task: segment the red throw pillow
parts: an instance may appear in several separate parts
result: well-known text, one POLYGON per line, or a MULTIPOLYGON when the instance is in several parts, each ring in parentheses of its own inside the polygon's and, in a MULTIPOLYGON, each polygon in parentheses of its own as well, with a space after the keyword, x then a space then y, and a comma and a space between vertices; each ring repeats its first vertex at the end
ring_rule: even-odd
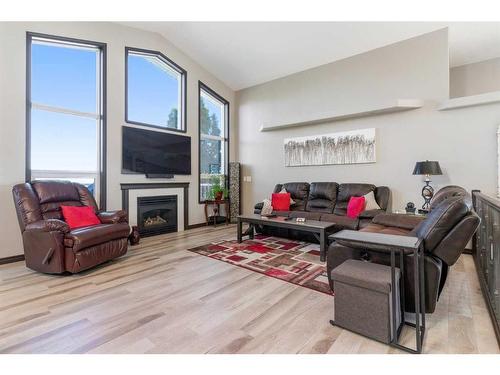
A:
POLYGON ((61 210, 65 221, 71 229, 79 228, 80 227, 96 225, 101 223, 99 219, 96 215, 92 207, 88 206, 61 206, 61 210))
POLYGON ((349 201, 347 207, 347 216, 350 218, 357 218, 364 209, 366 204, 366 200, 364 196, 360 197, 358 197, 352 196, 349 201))
POLYGON ((289 193, 273 193, 272 196, 272 203, 273 210, 280 211, 289 211, 290 207, 290 198, 291 194, 289 193))

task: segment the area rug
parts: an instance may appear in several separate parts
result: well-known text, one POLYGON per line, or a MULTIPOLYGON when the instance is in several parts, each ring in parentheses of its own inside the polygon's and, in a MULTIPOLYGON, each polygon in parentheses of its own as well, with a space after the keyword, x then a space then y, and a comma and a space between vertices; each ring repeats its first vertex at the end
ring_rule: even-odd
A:
POLYGON ((223 240, 189 249, 189 251, 254 271, 272 277, 321 292, 332 295, 328 282, 325 263, 320 262, 320 256, 319 245, 305 242, 289 240, 265 235, 255 235, 254 240, 246 240, 239 244, 236 240, 223 240))

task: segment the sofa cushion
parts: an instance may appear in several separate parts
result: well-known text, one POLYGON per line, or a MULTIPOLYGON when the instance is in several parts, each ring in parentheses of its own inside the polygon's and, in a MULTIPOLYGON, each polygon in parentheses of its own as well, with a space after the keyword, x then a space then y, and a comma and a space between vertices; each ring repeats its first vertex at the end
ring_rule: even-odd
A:
POLYGON ((377 186, 375 190, 375 198, 377 203, 380 207, 383 210, 387 210, 390 196, 390 190, 388 187, 384 186, 377 186))
POLYGON ((102 224, 94 226, 85 227, 74 229, 65 235, 65 239, 64 241, 65 247, 72 247, 73 251, 79 251, 88 247, 94 246, 115 239, 128 237, 130 230, 127 223, 119 223, 115 224, 102 224))
POLYGON ((333 214, 321 214, 321 216, 320 220, 322 221, 326 221, 335 223, 339 228, 344 229, 357 230, 359 221, 358 218, 350 218, 346 216, 333 214))
POLYGON ((425 218, 424 216, 405 214, 388 213, 384 213, 378 215, 373 218, 373 224, 379 224, 383 226, 403 228, 402 229, 412 230, 418 226, 425 218))
POLYGON ((457 224, 469 213, 470 209, 469 201, 464 197, 456 196, 445 200, 431 210, 427 216, 414 230, 416 236, 424 239, 424 246, 426 251, 431 252, 437 247, 440 242, 449 232, 457 224))
POLYGON ((334 209, 334 213, 338 215, 346 215, 347 211, 347 207, 350 197, 355 196, 362 196, 370 192, 375 190, 375 185, 369 184, 345 183, 347 184, 340 184, 338 190, 337 198, 336 203, 334 209))
POLYGON ((374 195, 373 190, 365 195, 364 196, 366 202, 365 206, 365 210, 371 211, 372 210, 376 210, 380 209, 380 207, 377 202, 374 195))
POLYGON ((459 186, 454 185, 450 185, 442 188, 433 196, 430 205, 430 211, 436 207, 444 201, 449 198, 456 197, 468 197, 470 200, 470 196, 467 191, 463 188, 459 186))
POLYGON ((64 220, 61 209, 61 206, 69 206, 82 207, 81 203, 78 201, 63 201, 59 202, 53 202, 41 204, 40 207, 41 212, 44 219, 55 219, 64 220))
POLYGON ((379 233, 397 235, 404 235, 409 236, 410 234, 410 230, 402 228, 394 227, 390 227, 378 224, 377 224, 372 223, 367 225, 360 229, 358 230, 361 232, 379 233))
POLYGON ((289 211, 290 207, 290 193, 273 193, 272 196, 272 207, 278 211, 289 211))
POLYGON ((361 212, 364 211, 364 208, 366 204, 366 200, 364 196, 360 197, 352 196, 349 200, 347 207, 347 216, 350 218, 358 218, 361 212))
MULTIPOLYGON (((278 192, 281 194, 289 194, 284 187, 283 189, 282 187, 281 191, 278 192)), ((295 202, 290 196, 290 206, 295 204, 295 202)))
POLYGON ((335 205, 336 199, 337 194, 338 184, 334 182, 314 182, 310 184, 309 195, 307 201, 306 210, 309 211, 319 212, 332 213, 335 205))
POLYGON ((291 210, 304 211, 306 206, 308 194, 309 194, 309 183, 305 182, 293 182, 291 183, 286 183, 282 185, 291 196, 295 203, 291 208, 291 210))
POLYGON ((61 209, 65 222, 69 225, 70 229, 74 229, 87 226, 91 226, 101 224, 101 222, 94 211, 93 207, 87 206, 76 207, 74 206, 61 206, 61 209))
POLYGON ((33 181, 32 184, 33 189, 37 195, 40 203, 41 204, 53 202, 70 201, 80 201, 80 197, 78 192, 72 182, 66 181, 33 181))

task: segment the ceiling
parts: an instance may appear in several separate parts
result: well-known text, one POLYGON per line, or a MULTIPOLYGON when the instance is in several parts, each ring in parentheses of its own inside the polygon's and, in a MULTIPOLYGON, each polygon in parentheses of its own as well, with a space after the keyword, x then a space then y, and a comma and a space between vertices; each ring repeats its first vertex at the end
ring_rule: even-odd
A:
POLYGON ((348 57, 449 26, 450 52, 451 67, 488 59, 500 56, 500 23, 462 22, 457 23, 435 22, 126 22, 125 25, 153 32, 160 34, 234 90, 238 90, 321 65, 348 57))

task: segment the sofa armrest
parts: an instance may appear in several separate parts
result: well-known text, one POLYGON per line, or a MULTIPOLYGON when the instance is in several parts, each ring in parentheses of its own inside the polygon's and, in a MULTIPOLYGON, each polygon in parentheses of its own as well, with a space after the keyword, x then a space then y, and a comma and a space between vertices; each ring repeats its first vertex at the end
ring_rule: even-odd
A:
POLYGON ((46 220, 42 220, 38 221, 28 224, 25 228, 26 231, 39 232, 50 232, 57 231, 63 233, 69 233, 70 229, 67 223, 61 220, 55 219, 48 219, 46 220))
POLYGON ((377 216, 381 214, 385 214, 386 212, 385 210, 381 209, 376 209, 372 210, 366 210, 360 213, 359 218, 362 219, 372 219, 377 216))
POLYGON ((107 211, 98 213, 98 217, 102 224, 114 224, 128 221, 127 214, 127 212, 123 210, 119 210, 115 211, 107 211))
POLYGON ((254 214, 261 214, 261 213, 263 206, 264 203, 262 202, 258 202, 260 203, 255 204, 254 209, 254 214))
POLYGON ((411 215, 405 214, 400 214, 386 213, 378 215, 373 219, 372 223, 391 227, 395 227, 405 229, 412 230, 424 220, 426 220, 424 216, 411 215))

